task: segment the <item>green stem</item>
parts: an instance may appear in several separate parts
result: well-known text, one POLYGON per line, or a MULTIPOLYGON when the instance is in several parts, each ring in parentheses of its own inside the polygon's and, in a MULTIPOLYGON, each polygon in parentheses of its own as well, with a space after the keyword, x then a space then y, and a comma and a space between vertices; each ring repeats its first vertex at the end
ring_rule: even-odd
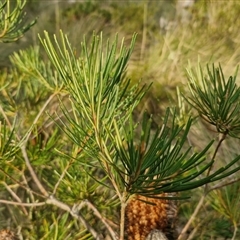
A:
POLYGON ((123 192, 123 194, 121 200, 121 209, 120 224, 120 236, 119 240, 124 240, 125 230, 125 212, 127 204, 127 194, 128 196, 127 192, 123 192))
POLYGON ((235 240, 237 234, 238 228, 236 222, 234 222, 234 232, 232 237, 231 240, 235 240))
MULTIPOLYGON (((216 148, 212 157, 212 161, 214 161, 217 153, 222 143, 226 138, 227 137, 227 133, 224 133, 220 139, 216 148)), ((208 170, 207 175, 208 177, 210 173, 213 165, 213 163, 208 170)))

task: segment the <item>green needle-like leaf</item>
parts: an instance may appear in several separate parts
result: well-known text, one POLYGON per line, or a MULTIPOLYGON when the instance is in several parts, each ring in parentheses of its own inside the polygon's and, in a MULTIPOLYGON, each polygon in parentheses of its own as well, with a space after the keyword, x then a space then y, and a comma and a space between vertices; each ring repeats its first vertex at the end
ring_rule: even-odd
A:
POLYGON ((26 25, 24 22, 25 12, 24 14, 23 9, 26 3, 26 0, 21 0, 13 1, 7 0, 0 4, 0 42, 11 42, 16 41, 23 36, 23 34, 31 28, 36 22, 36 20, 34 20, 26 25))
POLYGON ((235 77, 231 77, 226 81, 220 64, 218 69, 213 64, 212 71, 207 65, 207 77, 203 76, 203 71, 199 65, 199 71, 197 71, 201 74, 196 75, 196 71, 188 70, 189 88, 191 95, 185 98, 199 113, 203 118, 205 120, 216 127, 216 130, 220 133, 234 137, 239 138, 240 128, 239 118, 240 114, 240 88, 236 85, 236 81, 237 69, 234 76, 235 77))

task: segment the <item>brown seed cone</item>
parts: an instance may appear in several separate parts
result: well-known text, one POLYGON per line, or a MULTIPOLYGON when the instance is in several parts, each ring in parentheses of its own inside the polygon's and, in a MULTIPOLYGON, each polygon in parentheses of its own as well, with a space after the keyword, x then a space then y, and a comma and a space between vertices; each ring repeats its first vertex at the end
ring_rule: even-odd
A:
POLYGON ((126 208, 126 231, 128 240, 145 240, 148 235, 152 230, 156 229, 160 230, 168 236, 172 235, 172 230, 174 227, 173 221, 176 217, 177 213, 176 208, 176 204, 171 201, 172 200, 160 199, 149 198, 142 196, 137 196, 130 200, 126 208))

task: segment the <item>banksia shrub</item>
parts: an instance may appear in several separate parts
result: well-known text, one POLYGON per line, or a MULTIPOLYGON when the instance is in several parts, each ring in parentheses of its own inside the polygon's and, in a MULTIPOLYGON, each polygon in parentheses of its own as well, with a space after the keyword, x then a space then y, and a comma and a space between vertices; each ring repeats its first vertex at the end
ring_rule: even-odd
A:
MULTIPOLYGON (((0 158, 1 162, 0 175, 2 185, 7 195, 2 195, 5 199, 0 199, 0 203, 12 205, 25 216, 28 221, 36 221, 38 226, 31 225, 31 238, 24 230, 21 235, 28 235, 25 239, 38 239, 42 238, 63 240, 68 239, 103 239, 104 234, 114 240, 139 240, 175 238, 176 200, 186 199, 180 194, 175 194, 202 186, 212 182, 226 178, 240 169, 236 164, 240 156, 235 156, 223 168, 214 166, 215 158, 209 159, 208 151, 212 148, 214 140, 206 143, 198 152, 188 144, 188 136, 194 120, 190 117, 182 123, 178 122, 177 109, 168 107, 157 126, 153 127, 151 114, 145 113, 139 122, 134 122, 134 110, 152 85, 143 85, 139 82, 134 84, 126 77, 126 71, 136 38, 135 33, 129 47, 125 46, 124 40, 119 44, 117 35, 112 42, 108 41, 104 42, 102 35, 93 35, 91 43, 85 40, 79 44, 79 49, 73 49, 67 36, 62 32, 52 37, 45 31, 43 36, 39 38, 49 60, 42 59, 37 48, 15 53, 11 60, 14 67, 9 82, 2 81, 0 92, 4 97, 0 98, 0 158), (43 145, 41 132, 49 127, 53 128, 52 134, 47 135, 43 145), (13 81, 12 76, 16 78, 21 83, 13 81)), ((191 84, 193 98, 189 101, 198 112, 222 134, 236 137, 240 131, 239 116, 240 109, 239 100, 240 91, 236 87, 234 79, 218 84, 213 77, 207 96, 202 92, 209 88, 207 81, 202 90, 193 77, 191 84), (220 96, 215 98, 215 92, 220 96), (221 118, 217 117, 220 111, 221 118)), ((15 28, 10 24, 10 31, 4 40, 13 40, 12 32, 20 30, 18 23, 15 28)), ((2 4, 0 18, 4 16, 5 22, 11 20, 3 9, 10 5, 2 4)), ((5 238, 12 237, 11 232, 5 231, 5 238)), ((222 73, 219 73, 217 78, 221 83, 222 73)), ((22 20, 16 15, 16 21, 22 20)))

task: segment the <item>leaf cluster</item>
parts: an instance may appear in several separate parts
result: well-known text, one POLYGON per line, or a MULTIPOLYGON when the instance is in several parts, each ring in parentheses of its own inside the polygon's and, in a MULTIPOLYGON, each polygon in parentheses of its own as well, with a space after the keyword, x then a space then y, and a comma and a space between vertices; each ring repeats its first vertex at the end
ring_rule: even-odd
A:
POLYGON ((144 95, 144 87, 139 89, 137 85, 130 87, 130 81, 124 78, 124 74, 133 46, 135 40, 135 36, 129 49, 124 48, 123 41, 117 54, 117 37, 111 46, 108 41, 105 47, 102 41, 102 37, 94 36, 90 48, 85 40, 81 46, 81 51, 78 58, 78 53, 75 53, 68 41, 67 37, 61 34, 62 45, 61 47, 55 37, 56 48, 52 43, 47 33, 45 33, 46 39, 41 39, 41 41, 52 63, 53 63, 63 80, 64 86, 70 94, 70 99, 72 103, 73 114, 73 118, 70 116, 66 107, 62 105, 63 112, 70 125, 67 126, 66 123, 62 122, 66 133, 74 142, 82 147, 87 145, 86 149, 89 155, 96 156, 97 153, 106 151, 104 155, 98 156, 108 162, 112 161, 109 156, 110 149, 109 139, 108 135, 112 132, 114 121, 119 122, 123 117, 126 122, 134 108, 144 95))
POLYGON ((214 190, 210 195, 209 198, 211 202, 212 207, 219 212, 233 223, 234 226, 237 226, 239 221, 240 215, 239 217, 238 211, 240 203, 240 197, 239 193, 240 187, 240 182, 235 182, 237 183, 232 184, 221 189, 214 190))
POLYGON ((0 42, 12 42, 17 40, 36 23, 36 19, 31 22, 27 24, 25 24, 24 20, 25 14, 23 11, 23 9, 26 3, 26 0, 17 0, 14 4, 9 0, 5 0, 5 1, 1 3, 0 8, 0 42), (13 5, 14 7, 11 6, 13 5))
POLYGON ((199 66, 197 73, 191 70, 188 70, 189 88, 191 95, 185 99, 198 111, 198 112, 201 117, 206 121, 212 125, 216 127, 217 132, 221 133, 225 135, 229 135, 232 137, 239 138, 240 128, 239 116, 240 112, 240 87, 236 86, 236 82, 237 70, 234 75, 235 76, 230 76, 227 81, 225 78, 220 64, 218 69, 213 65, 211 70, 207 65, 207 76, 205 76, 201 67, 199 66))
POLYGON ((123 139, 118 131, 115 138, 116 146, 116 157, 117 161, 121 161, 124 167, 125 173, 115 167, 121 177, 123 183, 130 194, 138 194, 150 197, 160 197, 159 194, 164 193, 172 193, 190 190, 206 184, 212 182, 222 179, 238 171, 240 167, 232 167, 240 160, 240 155, 223 167, 218 169, 214 173, 207 175, 215 160, 207 161, 208 151, 214 142, 212 141, 203 149, 198 153, 193 153, 191 147, 186 148, 185 146, 192 122, 191 117, 185 125, 179 126, 176 122, 177 120, 174 114, 170 119, 170 112, 169 108, 166 112, 162 126, 157 129, 154 134, 151 130, 151 119, 144 118, 142 122, 141 132, 141 136, 138 142, 132 127, 126 128, 123 139))
MULTIPOLYGON (((103 45, 102 36, 93 36, 90 48, 86 41, 82 42, 80 52, 74 50, 66 37, 61 32, 61 45, 55 36, 53 42, 45 31, 45 39, 40 38, 49 58, 62 78, 64 86, 69 93, 73 115, 69 113, 67 107, 62 104, 62 110, 67 121, 58 125, 76 145, 92 159, 96 159, 111 181, 119 196, 124 192, 131 194, 138 194, 153 197, 164 192, 177 192, 189 190, 223 178, 235 172, 240 168, 231 169, 233 165, 238 161, 240 157, 236 157, 233 161, 209 175, 200 179, 197 178, 211 169, 214 161, 208 161, 206 155, 213 142, 210 142, 200 153, 191 153, 191 148, 184 149, 184 145, 187 141, 188 134, 192 123, 191 119, 180 127, 177 122, 176 112, 170 117, 170 110, 166 110, 162 126, 158 126, 156 132, 152 132, 151 118, 143 117, 140 140, 137 141, 137 130, 132 118, 133 111, 148 89, 137 84, 130 88, 129 83, 124 76, 125 69, 133 48, 136 36, 134 35, 129 49, 124 48, 123 41, 117 55, 117 37, 112 44, 103 45)), ((219 94, 226 95, 225 91, 234 92, 235 87, 234 83, 220 85, 223 75, 218 75, 218 85, 214 83, 215 75, 210 75, 210 79, 213 83, 211 91, 206 87, 208 79, 206 80, 204 91, 198 91, 192 99, 198 103, 205 97, 213 96, 215 88, 219 89, 219 94)), ((225 112, 229 112, 230 108, 226 106, 225 112)), ((235 109, 230 117, 237 113, 235 109)), ((91 160, 87 164, 96 164, 91 160)), ((200 103, 195 107, 200 110, 200 103)), ((197 84, 192 82, 190 86, 197 84)), ((225 97, 221 96, 222 102, 225 97)), ((234 95, 233 101, 237 100, 234 95)))

